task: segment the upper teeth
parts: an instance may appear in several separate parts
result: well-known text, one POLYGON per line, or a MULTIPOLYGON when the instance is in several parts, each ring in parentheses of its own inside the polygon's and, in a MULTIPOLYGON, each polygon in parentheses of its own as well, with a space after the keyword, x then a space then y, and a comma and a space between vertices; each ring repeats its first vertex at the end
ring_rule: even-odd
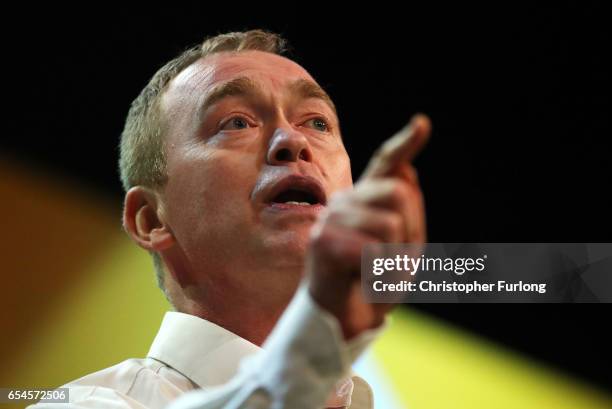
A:
POLYGON ((307 206, 311 204, 307 202, 288 201, 287 200, 286 204, 297 205, 303 206, 307 206))

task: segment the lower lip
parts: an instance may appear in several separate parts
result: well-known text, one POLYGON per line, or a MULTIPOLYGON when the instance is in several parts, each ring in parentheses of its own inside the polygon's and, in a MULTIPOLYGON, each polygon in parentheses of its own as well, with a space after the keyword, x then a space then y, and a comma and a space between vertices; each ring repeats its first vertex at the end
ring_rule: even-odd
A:
POLYGON ((274 211, 291 212, 317 213, 325 207, 322 204, 308 205, 309 206, 292 204, 282 203, 269 203, 267 208, 274 211))

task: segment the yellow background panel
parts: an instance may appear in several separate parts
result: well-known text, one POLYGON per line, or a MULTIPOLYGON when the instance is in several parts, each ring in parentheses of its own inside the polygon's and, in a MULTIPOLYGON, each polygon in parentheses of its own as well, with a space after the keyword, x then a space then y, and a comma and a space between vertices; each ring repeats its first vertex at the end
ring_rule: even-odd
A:
POLYGON ((493 409, 608 409, 612 407, 612 400, 601 392, 552 370, 470 334, 415 311, 402 309, 395 312, 389 328, 374 345, 374 357, 399 398, 408 409, 439 409, 443 408, 462 409, 484 408, 493 409))

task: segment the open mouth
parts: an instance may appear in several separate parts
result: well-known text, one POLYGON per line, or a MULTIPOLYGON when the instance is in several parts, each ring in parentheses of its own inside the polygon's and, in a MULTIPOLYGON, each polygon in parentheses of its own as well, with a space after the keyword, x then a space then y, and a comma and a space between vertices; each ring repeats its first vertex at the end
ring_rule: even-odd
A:
POLYGON ((290 188, 284 191, 283 191, 277 195, 272 199, 272 203, 292 205, 307 206, 319 204, 321 203, 315 194, 311 192, 297 188, 290 188))
POLYGON ((266 202, 275 207, 294 207, 298 206, 306 208, 324 206, 326 203, 326 195, 320 183, 315 178, 298 175, 292 175, 282 179, 276 183, 269 193, 266 202))

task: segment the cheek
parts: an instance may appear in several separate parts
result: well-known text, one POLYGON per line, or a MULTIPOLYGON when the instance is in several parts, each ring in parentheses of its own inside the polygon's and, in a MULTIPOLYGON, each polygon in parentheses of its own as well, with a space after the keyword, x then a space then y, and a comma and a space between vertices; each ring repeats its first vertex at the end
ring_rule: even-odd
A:
POLYGON ((335 190, 345 189, 350 187, 353 185, 350 162, 348 155, 344 149, 340 149, 332 155, 329 154, 330 160, 327 160, 327 168, 326 172, 328 179, 335 190))
POLYGON ((166 205, 168 212, 168 221, 172 228, 199 234, 204 230, 214 230, 214 226, 238 222, 248 216, 250 190, 254 183, 254 172, 249 170, 249 165, 235 155, 224 155, 220 152, 206 157, 185 161, 168 168, 168 183, 165 190, 166 205))

